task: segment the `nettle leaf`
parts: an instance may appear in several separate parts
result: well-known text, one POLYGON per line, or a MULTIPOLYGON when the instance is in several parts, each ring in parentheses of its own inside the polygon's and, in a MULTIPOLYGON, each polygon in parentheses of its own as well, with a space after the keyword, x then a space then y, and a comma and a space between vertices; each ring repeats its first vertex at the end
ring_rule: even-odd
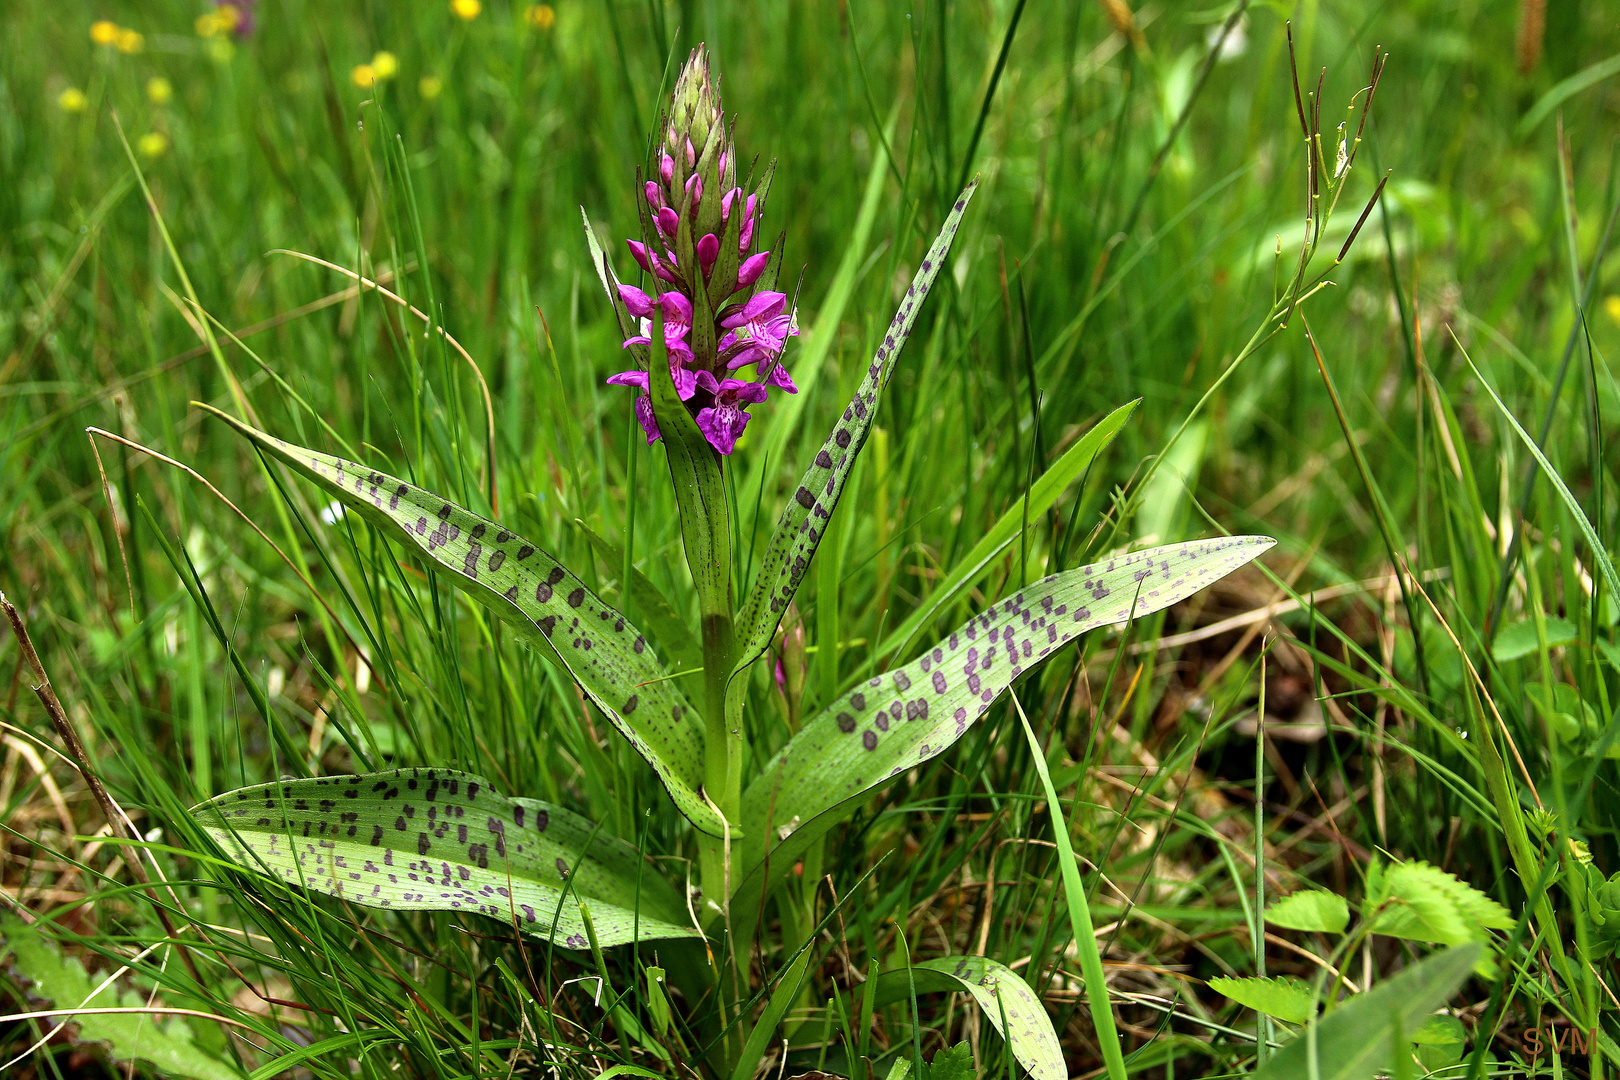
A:
POLYGON ((1390 936, 1449 945, 1489 941, 1488 928, 1511 929, 1515 922, 1505 907, 1481 891, 1438 868, 1421 861, 1371 867, 1368 876, 1364 915, 1373 919, 1372 931, 1390 936))
POLYGON ((1347 903, 1344 897, 1324 890, 1307 889, 1278 900, 1265 908, 1264 917, 1267 923, 1285 928, 1313 932, 1341 933, 1347 928, 1349 916, 1347 903))
POLYGON ((1235 978, 1219 977, 1208 981, 1210 988, 1230 999, 1257 1012, 1294 1024, 1304 1024, 1314 1012, 1315 996, 1310 987, 1297 979, 1258 977, 1235 978))
POLYGON ((576 950, 588 947, 579 903, 587 905, 599 943, 605 946, 641 940, 697 936, 675 890, 626 842, 599 831, 593 823, 557 805, 502 796, 483 777, 448 769, 415 768, 362 775, 313 778, 260 785, 229 792, 193 808, 191 813, 233 859, 294 885, 374 908, 473 912, 513 924, 521 931, 576 950))
MULTIPOLYGON (((865 682, 825 707, 773 758, 743 796, 744 829, 751 866, 762 854, 758 849, 776 836, 800 840, 795 849, 832 827, 836 810, 887 780, 944 752, 1023 674, 1085 631, 1159 611, 1213 583, 1273 546, 1271 537, 1239 536, 1191 542, 1144 550, 1041 579, 978 615, 913 662, 865 682)), ((780 873, 783 861, 779 852, 770 855, 780 873)))
POLYGON ((141 1008, 151 1003, 148 998, 132 991, 119 992, 117 982, 101 987, 106 975, 89 973, 77 959, 62 954, 46 934, 47 923, 25 924, 10 915, 0 920, 0 957, 10 952, 12 973, 30 981, 29 996, 45 999, 63 1012, 45 1021, 50 1025, 69 1020, 78 1027, 77 1037, 66 1040, 75 1043, 107 1043, 108 1056, 115 1062, 144 1061, 154 1066, 159 1075, 189 1077, 199 1080, 239 1080, 240 1070, 210 1055, 194 1043, 191 1028, 182 1016, 163 1017, 145 1013, 71 1013, 73 1009, 141 1008))
POLYGON ((960 195, 917 270, 900 307, 853 398, 788 501, 762 558, 754 587, 737 620, 736 629, 739 652, 733 678, 763 653, 802 581, 866 439, 895 360, 910 335, 923 302, 942 267, 978 182, 977 177, 960 195))
POLYGON ((1064 1080, 1068 1075, 1058 1038, 1044 1005, 1023 979, 1000 962, 977 956, 953 956, 921 962, 909 968, 882 973, 877 979, 874 1003, 880 1006, 909 999, 913 986, 917 992, 968 992, 1006 1040, 1017 1060, 1035 1080, 1064 1080))
POLYGON ((650 764, 682 813, 704 832, 722 836, 724 824, 697 792, 701 779, 704 737, 699 717, 672 682, 638 629, 547 553, 520 536, 416 486, 358 464, 284 442, 207 405, 198 403, 264 450, 312 480, 372 524, 423 557, 427 566, 516 628, 547 657, 565 669, 617 729, 650 764))

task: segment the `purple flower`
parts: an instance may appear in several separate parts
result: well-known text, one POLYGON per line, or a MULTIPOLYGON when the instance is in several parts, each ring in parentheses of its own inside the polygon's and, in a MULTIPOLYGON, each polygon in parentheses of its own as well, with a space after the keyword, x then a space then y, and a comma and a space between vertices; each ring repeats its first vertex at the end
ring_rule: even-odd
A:
POLYGON ((699 372, 699 383, 713 395, 713 404, 698 411, 696 415, 697 425, 715 449, 726 456, 732 453, 749 420, 746 405, 763 402, 768 394, 765 384, 729 378, 718 382, 707 372, 699 372))
MULTIPOLYGON (((650 361, 651 321, 656 306, 661 312, 671 371, 680 397, 715 450, 730 455, 749 420, 748 407, 765 401, 770 388, 796 393, 798 389, 780 363, 786 340, 799 334, 784 294, 772 290, 771 252, 753 250, 757 224, 765 211, 759 192, 747 193, 735 176, 738 159, 702 46, 687 61, 658 128, 664 135, 647 169, 638 176, 650 213, 643 214, 643 236, 627 241, 633 259, 657 283, 653 292, 619 284, 617 302, 639 330, 623 341, 644 367, 650 361), (728 229, 736 227, 736 260, 720 258, 728 229), (752 381, 728 376, 730 371, 753 366, 757 372, 752 381), (724 279, 714 279, 723 264, 733 267, 724 279), (694 319, 714 320, 699 334, 694 319)), ((646 370, 632 370, 612 376, 608 383, 638 388, 635 411, 651 443, 661 436, 652 412, 646 370)))

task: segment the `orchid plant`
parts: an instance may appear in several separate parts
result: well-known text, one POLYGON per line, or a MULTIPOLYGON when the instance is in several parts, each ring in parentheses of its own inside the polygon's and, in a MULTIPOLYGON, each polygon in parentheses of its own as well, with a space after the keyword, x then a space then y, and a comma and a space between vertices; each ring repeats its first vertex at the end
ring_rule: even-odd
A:
MULTIPOLYGON (((740 604, 733 592, 733 532, 723 473, 757 407, 775 390, 797 393, 782 356, 798 330, 793 304, 776 286, 779 259, 759 244, 773 169, 739 183, 741 160, 701 47, 681 73, 638 190, 642 235, 627 246, 647 285, 624 284, 586 223, 592 261, 619 321, 629 368, 606 381, 635 389, 634 413, 649 443, 662 440, 700 619, 702 686, 690 698, 646 632, 533 542, 430 491, 367 466, 287 443, 212 409, 262 451, 302 474, 508 624, 566 675, 657 774, 673 808, 690 823, 699 865, 689 888, 663 877, 634 847, 562 806, 502 792, 483 777, 432 767, 278 782, 232 791, 194 808, 200 821, 237 862, 303 889, 378 908, 474 912, 566 949, 595 950, 637 942, 690 938, 708 945, 690 978, 715 990, 716 1034, 708 1064, 714 1075, 749 1076, 805 977, 813 928, 782 885, 797 865, 817 865, 824 838, 889 780, 946 752, 1027 674, 1086 632, 1166 609, 1253 559, 1274 543, 1264 536, 1223 537, 1129 552, 1022 586, 891 668, 850 687, 772 745, 749 745, 748 686, 806 576, 881 407, 885 389, 974 195, 977 179, 956 198, 849 402, 789 495, 740 604), (749 956, 771 910, 781 912, 783 968, 757 985, 749 956)), ((933 959, 910 968, 897 989, 948 988, 972 995, 1030 1073, 1045 1080, 1065 1075, 1055 1033, 1041 1002, 1017 974, 984 957, 933 959)), ((1064 455, 1065 475, 1077 476, 1107 445, 1129 414, 1129 406, 1106 418, 1064 455)), ((909 620, 897 648, 931 625, 937 604, 909 620)), ((1009 534, 969 556, 981 567, 1005 550, 1009 534)), ((879 979, 868 1002, 894 996, 896 984, 879 979)), ((1100 1034, 1114 1030, 1104 1008, 1093 1012, 1100 1034)))

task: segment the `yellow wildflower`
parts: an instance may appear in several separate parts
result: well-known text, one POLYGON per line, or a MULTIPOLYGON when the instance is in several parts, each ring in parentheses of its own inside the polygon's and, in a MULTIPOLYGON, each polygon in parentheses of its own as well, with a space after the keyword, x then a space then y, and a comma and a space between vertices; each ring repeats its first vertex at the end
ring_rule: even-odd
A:
POLYGON ((115 23, 105 20, 98 20, 92 24, 89 31, 92 42, 99 45, 110 45, 116 42, 120 34, 120 29, 115 23))
POLYGON ((142 155, 149 158, 156 158, 164 154, 169 146, 169 140, 165 135, 159 132, 150 132, 141 136, 137 143, 137 148, 142 155))
POLYGON ((1620 295, 1610 295, 1605 298, 1604 305, 1604 309, 1607 315, 1618 324, 1620 324, 1620 295))
POLYGON ((395 55, 387 51, 378 51, 372 59, 370 65, 377 80, 385 80, 393 77, 398 72, 398 62, 395 55))
POLYGON ((426 75, 421 78, 418 85, 420 96, 426 100, 433 100, 439 96, 443 88, 443 80, 435 75, 426 75))
POLYGON ((549 4, 530 4, 525 11, 525 19, 528 24, 536 29, 543 31, 548 31, 552 29, 555 23, 556 15, 555 11, 549 4))
POLYGON ((203 38, 212 38, 228 29, 222 25, 217 11, 205 13, 197 17, 194 24, 196 33, 203 38))
POLYGON ((77 113, 85 111, 89 104, 88 96, 81 90, 75 87, 70 87, 62 91, 57 100, 59 107, 68 113, 77 113))
POLYGON ((451 0, 450 7, 453 13, 463 20, 469 21, 478 17, 481 11, 481 0, 451 0))
POLYGON ((144 48, 144 35, 132 29, 120 29, 115 43, 118 50, 123 53, 132 55, 142 52, 144 48))
POLYGON ((149 79, 146 85, 146 96, 151 103, 158 106, 166 105, 172 100, 173 94, 172 84, 165 78, 159 76, 149 79))
POLYGON ((234 57, 235 46, 228 35, 216 37, 209 42, 209 53, 212 59, 219 63, 227 63, 234 57))
POLYGON ((362 88, 370 88, 377 82, 377 73, 371 64, 361 64, 354 67, 351 72, 351 78, 355 85, 362 88))

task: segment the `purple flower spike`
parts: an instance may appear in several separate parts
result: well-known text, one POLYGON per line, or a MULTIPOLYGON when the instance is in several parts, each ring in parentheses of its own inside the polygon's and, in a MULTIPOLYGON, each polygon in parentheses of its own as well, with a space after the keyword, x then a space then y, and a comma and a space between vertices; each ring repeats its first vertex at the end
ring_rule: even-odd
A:
MULTIPOLYGON (((699 47, 684 66, 659 127, 662 145, 656 148, 642 191, 652 212, 646 235, 628 243, 635 262, 656 280, 651 289, 619 284, 616 297, 622 318, 635 320, 623 345, 645 364, 655 310, 661 314, 662 333, 675 388, 709 443, 721 454, 732 454, 749 421, 748 407, 765 401, 771 389, 795 393, 798 387, 780 364, 786 341, 799 333, 784 294, 758 286, 770 265, 771 252, 753 252, 756 226, 763 215, 763 201, 735 184, 736 151, 704 48, 699 47), (734 210, 743 216, 736 226, 738 249, 734 281, 712 281, 734 210), (752 380, 729 376, 729 372, 754 367, 752 380), (718 213, 703 201, 706 194, 720 199, 718 213), (708 323, 693 326, 699 307, 708 323), (714 157, 700 161, 700 150, 714 157)), ((634 410, 650 443, 661 437, 651 405, 648 372, 635 370, 615 374, 608 382, 638 390, 634 410)))
POLYGON ((769 263, 770 251, 758 253, 746 259, 739 268, 737 289, 741 290, 749 287, 759 278, 769 263))

